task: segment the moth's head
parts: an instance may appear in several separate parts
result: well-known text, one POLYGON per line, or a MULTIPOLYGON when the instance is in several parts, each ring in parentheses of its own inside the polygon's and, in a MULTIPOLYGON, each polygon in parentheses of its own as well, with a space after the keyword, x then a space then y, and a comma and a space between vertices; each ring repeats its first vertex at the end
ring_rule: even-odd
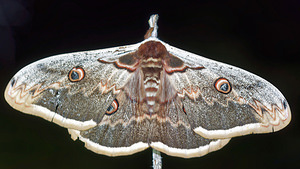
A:
POLYGON ((151 57, 154 58, 161 58, 163 59, 167 54, 167 50, 166 48, 161 42, 157 41, 147 41, 139 46, 138 51, 138 56, 140 56, 142 60, 143 59, 147 59, 151 57))

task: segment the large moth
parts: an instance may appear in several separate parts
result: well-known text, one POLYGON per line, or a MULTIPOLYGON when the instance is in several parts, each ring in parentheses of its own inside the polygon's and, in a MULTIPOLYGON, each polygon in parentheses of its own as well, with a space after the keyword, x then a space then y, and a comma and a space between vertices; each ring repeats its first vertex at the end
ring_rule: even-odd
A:
POLYGON ((79 52, 57 55, 40 60, 25 67, 16 74, 9 83, 5 91, 5 100, 14 108, 25 113, 39 116, 68 129, 73 139, 79 139, 84 142, 87 148, 97 153, 112 156, 127 155, 144 150, 149 147, 169 155, 187 158, 198 157, 219 149, 226 145, 232 137, 255 133, 264 133, 277 131, 285 127, 291 121, 291 113, 287 101, 277 88, 265 80, 249 72, 233 66, 208 59, 198 55, 173 47, 157 38, 157 15, 152 15, 149 21, 150 27, 145 36, 145 40, 136 44, 97 50, 79 52))

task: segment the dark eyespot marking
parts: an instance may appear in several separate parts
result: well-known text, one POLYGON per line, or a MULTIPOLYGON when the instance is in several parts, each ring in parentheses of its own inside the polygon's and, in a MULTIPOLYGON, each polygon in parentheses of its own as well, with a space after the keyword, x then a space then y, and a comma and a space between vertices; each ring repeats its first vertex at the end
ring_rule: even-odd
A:
POLYGON ((69 73, 68 75, 68 79, 72 82, 78 82, 82 80, 85 76, 85 72, 83 68, 79 66, 72 68, 69 73))
POLYGON ((115 113, 116 112, 117 112, 119 105, 118 101, 116 98, 107 109, 108 110, 104 113, 107 115, 111 115, 115 113))
POLYGON ((227 79, 223 78, 219 78, 215 81, 214 85, 215 89, 220 92, 224 94, 226 94, 230 93, 232 88, 230 83, 227 79))

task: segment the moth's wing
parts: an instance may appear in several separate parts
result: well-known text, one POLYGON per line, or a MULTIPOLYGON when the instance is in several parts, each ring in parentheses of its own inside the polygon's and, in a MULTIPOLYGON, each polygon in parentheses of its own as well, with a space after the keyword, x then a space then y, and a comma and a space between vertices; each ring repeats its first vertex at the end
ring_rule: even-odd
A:
POLYGON ((129 98, 122 90, 117 97, 118 103, 119 105, 117 111, 112 114, 105 114, 103 118, 100 123, 96 126, 92 128, 85 130, 80 131, 78 130, 68 130, 74 140, 78 138, 85 143, 85 147, 90 150, 96 153, 112 156, 129 155, 143 150, 149 147, 148 140, 149 138, 150 122, 144 113, 140 112, 139 106, 137 102, 129 98))
POLYGON ((165 111, 151 116, 147 113, 141 112, 140 106, 133 100, 128 98, 128 96, 122 91, 117 97, 119 105, 118 111, 111 115, 106 114, 100 123, 96 126, 87 130, 82 131, 69 129, 69 132, 74 140, 78 138, 85 143, 86 148, 97 153, 112 156, 129 155, 143 150, 149 147, 149 146, 153 148, 169 155, 187 158, 202 156, 210 152, 220 149, 228 143, 230 139, 208 139, 194 133, 184 114, 176 99, 169 102, 165 107, 165 111))
POLYGON ((131 77, 131 73, 124 69, 117 69, 113 64, 105 62, 113 62, 122 56, 127 55, 137 50, 139 44, 131 45, 91 51, 78 52, 58 55, 46 58, 33 63, 23 68, 15 75, 7 86, 5 92, 5 100, 14 108, 25 113, 35 115, 58 124, 64 127, 80 130, 88 129, 95 126, 102 118, 107 109, 120 89, 126 84, 127 80, 131 77), (70 74, 72 70, 81 69, 81 73, 70 74), (76 82, 76 78, 83 78, 82 80, 76 82), (70 78, 75 78, 73 83, 70 78))
POLYGON ((184 61, 190 69, 186 69, 185 72, 175 72, 168 77, 182 99, 182 101, 186 112, 194 131, 204 137, 213 139, 220 138, 227 138, 254 133, 263 133, 277 131, 285 127, 291 121, 291 114, 289 106, 286 100, 279 90, 267 81, 251 73, 236 67, 208 59, 165 44, 168 52, 184 61), (219 78, 226 78, 231 88, 230 92, 226 94, 218 91, 215 86, 219 78), (197 70, 196 67, 203 67, 197 70))
MULTIPOLYGON (((220 149, 228 143, 231 139, 209 139, 195 133, 189 121, 188 117, 184 111, 181 100, 177 97, 172 98, 174 99, 168 101, 161 107, 161 111, 151 117, 150 129, 150 146, 155 149, 166 154, 179 157, 188 158, 195 157, 199 157, 220 149)), ((162 88, 166 88, 170 85, 167 85, 162 88)))
POLYGON ((149 131, 151 130, 150 125, 149 116, 143 112, 143 106, 140 101, 142 92, 141 92, 139 84, 143 81, 142 76, 140 69, 137 69, 130 78, 124 87, 115 98, 114 103, 112 103, 111 111, 107 112, 103 117, 101 121, 95 127, 85 130, 80 131, 78 130, 68 130, 74 140, 78 138, 85 143, 86 148, 100 154, 111 156, 129 155, 143 150, 149 147, 149 131))

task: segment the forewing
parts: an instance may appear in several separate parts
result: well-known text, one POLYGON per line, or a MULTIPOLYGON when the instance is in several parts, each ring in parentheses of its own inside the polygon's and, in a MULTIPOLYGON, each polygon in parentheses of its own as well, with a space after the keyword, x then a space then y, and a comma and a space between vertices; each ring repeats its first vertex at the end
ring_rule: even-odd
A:
POLYGON ((168 76, 181 98, 189 120, 195 132, 207 138, 226 138, 253 133, 263 133, 275 131, 282 129, 289 123, 291 116, 289 105, 284 97, 277 88, 265 80, 251 73, 236 67, 208 59, 179 49, 165 44, 168 52, 184 61, 191 68, 187 69, 183 72, 176 72, 168 76), (217 86, 221 79, 227 83, 223 91, 217 86), (204 67, 200 69, 192 69, 200 65, 204 67))
POLYGON ((118 69, 111 63, 105 63, 115 61, 120 57, 136 51, 139 44, 98 50, 72 53, 59 55, 46 58, 33 63, 23 68, 12 78, 5 91, 5 98, 10 105, 16 109, 25 113, 36 115, 65 127, 80 130, 88 129, 95 126, 102 118, 108 107, 114 99, 114 96, 120 92, 119 89, 123 87, 131 76, 131 73, 124 69, 118 69))

